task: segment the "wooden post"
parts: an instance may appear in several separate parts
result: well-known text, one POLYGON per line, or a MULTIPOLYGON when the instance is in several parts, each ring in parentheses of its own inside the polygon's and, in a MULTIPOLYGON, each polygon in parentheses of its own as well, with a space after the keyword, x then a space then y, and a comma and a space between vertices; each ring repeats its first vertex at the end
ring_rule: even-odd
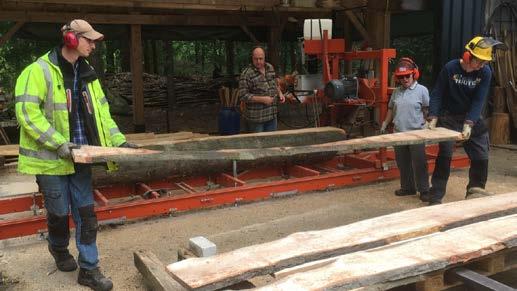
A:
POLYGON ((145 40, 144 43, 144 58, 145 72, 151 74, 155 74, 154 57, 153 41, 151 40, 145 40))
POLYGON ((166 62, 165 60, 166 66, 166 75, 170 76, 174 75, 174 52, 173 41, 164 41, 164 51, 166 54, 166 62))
POLYGON ((113 54, 114 48, 114 41, 109 41, 111 42, 105 42, 105 46, 106 50, 105 49, 106 65, 106 73, 113 73, 117 72, 116 67, 118 66, 116 66, 113 54))
POLYGON ((297 60, 296 45, 296 41, 289 43, 289 47, 290 63, 290 69, 289 73, 291 73, 296 70, 297 60))
POLYGON ((153 45, 153 61, 155 69, 155 73, 161 76, 165 75, 164 74, 164 63, 161 59, 162 54, 163 50, 162 49, 163 45, 161 40, 154 40, 152 41, 153 45))
POLYGON ((279 56, 279 43, 281 34, 280 27, 278 26, 271 26, 269 31, 268 50, 268 54, 267 58, 268 62, 272 64, 277 71, 277 73, 279 68, 278 67, 280 63, 279 56))
POLYGON ((167 99, 168 103, 167 112, 167 132, 171 132, 172 127, 173 123, 173 112, 175 107, 176 99, 174 87, 174 80, 171 74, 167 77, 167 99))
POLYGON ((234 57, 235 53, 235 49, 234 42, 230 40, 228 40, 225 42, 226 48, 226 71, 227 75, 233 76, 235 72, 234 71, 234 63, 235 59, 234 57))
POLYGON ((145 132, 144 104, 143 87, 143 77, 142 52, 141 25, 135 24, 131 24, 131 61, 132 83, 133 105, 133 115, 134 131, 138 133, 139 132, 145 132))
POLYGON ((121 61, 120 64, 122 72, 129 72, 131 69, 131 59, 130 48, 127 44, 131 38, 130 34, 132 33, 130 31, 128 34, 124 34, 124 35, 123 39, 119 42, 120 54, 121 61), (127 36, 129 37, 124 37, 127 36))
POLYGON ((105 52, 105 44, 104 42, 100 42, 96 44, 96 48, 93 52, 88 58, 90 65, 94 68, 96 73, 99 78, 99 79, 103 79, 105 74, 104 73, 105 70, 104 65, 102 58, 102 56, 105 52))
POLYGON ((368 10, 367 21, 367 27, 368 33, 370 37, 370 41, 369 45, 375 49, 388 48, 390 45, 390 12, 389 7, 386 6, 386 0, 369 0, 367 6, 368 10))
MULTIPOLYGON (((344 17, 343 24, 344 35, 345 43, 345 51, 348 51, 347 52, 352 50, 352 46, 351 27, 351 23, 348 17, 344 17)), ((352 63, 351 61, 347 61, 346 63, 345 61, 345 72, 344 70, 345 75, 351 75, 352 73, 352 63)))

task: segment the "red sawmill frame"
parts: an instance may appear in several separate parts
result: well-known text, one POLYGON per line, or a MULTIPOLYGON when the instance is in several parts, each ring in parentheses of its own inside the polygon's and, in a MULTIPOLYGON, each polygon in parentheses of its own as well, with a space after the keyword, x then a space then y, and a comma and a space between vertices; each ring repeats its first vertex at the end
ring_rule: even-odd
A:
MULTIPOLYGON (((294 165, 277 168, 266 168, 244 171, 235 175, 226 173, 203 177, 196 177, 131 184, 122 184, 94 189, 95 209, 100 224, 104 224, 156 216, 170 215, 175 213, 224 205, 234 205, 271 198, 289 196, 305 192, 320 190, 328 190, 346 186, 351 186, 399 178, 399 173, 394 161, 394 151, 386 151, 387 163, 381 163, 379 150, 338 156, 327 162, 315 165, 294 165), (131 198, 135 198, 139 200, 120 202, 116 200, 131 198), (218 189, 206 189, 207 185, 218 189), (182 192, 178 194, 171 194, 171 192, 182 192)), ((42 233, 46 232, 46 217, 39 209, 43 208, 41 193, 29 193, 0 199, 0 232, 0 239, 4 239, 42 233), (23 212, 26 217, 9 218, 10 214, 23 212)), ((464 154, 453 157, 452 165, 455 169, 469 166, 469 160, 464 154)), ((434 161, 438 150, 436 145, 427 146, 427 155, 429 162, 429 171, 434 170, 434 161)))

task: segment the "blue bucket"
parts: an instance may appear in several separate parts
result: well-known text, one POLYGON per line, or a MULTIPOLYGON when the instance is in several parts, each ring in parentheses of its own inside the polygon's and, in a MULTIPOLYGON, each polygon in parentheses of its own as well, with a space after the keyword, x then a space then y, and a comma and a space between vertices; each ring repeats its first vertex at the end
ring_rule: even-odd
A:
POLYGON ((220 111, 218 115, 218 127, 220 135, 231 135, 240 133, 240 113, 233 107, 223 107, 220 111))

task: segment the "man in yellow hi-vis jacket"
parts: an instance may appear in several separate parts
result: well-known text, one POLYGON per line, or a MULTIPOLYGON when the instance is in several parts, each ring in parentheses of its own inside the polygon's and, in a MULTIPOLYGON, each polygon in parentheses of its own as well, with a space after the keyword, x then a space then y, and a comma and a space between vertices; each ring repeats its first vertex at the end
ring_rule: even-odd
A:
POLYGON ((91 169, 89 165, 81 164, 74 164, 71 158, 71 148, 83 145, 92 145, 110 147, 135 147, 128 143, 111 117, 108 103, 95 72, 85 59, 95 50, 96 42, 102 40, 103 35, 95 30, 85 20, 75 19, 62 27, 63 43, 46 54, 24 69, 17 81, 15 90, 16 98, 16 114, 20 127, 20 145, 18 170, 22 173, 35 175, 40 191, 44 196, 45 207, 47 211, 48 239, 48 248, 59 270, 69 272, 77 269, 77 263, 68 250, 70 236, 68 215, 71 211, 76 228, 76 245, 79 251, 78 262, 80 269, 78 277, 79 284, 88 286, 96 290, 111 290, 113 285, 111 281, 102 275, 98 267, 98 251, 96 243, 97 219, 94 210, 91 169))

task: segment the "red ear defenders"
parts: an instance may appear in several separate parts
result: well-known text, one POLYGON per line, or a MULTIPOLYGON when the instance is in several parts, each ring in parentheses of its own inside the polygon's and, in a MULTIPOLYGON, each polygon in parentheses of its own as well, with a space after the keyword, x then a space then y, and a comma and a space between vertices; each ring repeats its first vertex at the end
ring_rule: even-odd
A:
MULTIPOLYGON (((471 62, 472 58, 472 54, 467 50, 463 53, 462 58, 463 62, 467 64, 471 62)), ((469 46, 469 47, 472 51, 475 47, 474 43, 470 43, 469 46)))
POLYGON ((419 69, 417 65, 412 59, 407 57, 404 57, 399 60, 399 64, 401 62, 406 62, 410 64, 411 64, 413 72, 413 78, 416 80, 418 80, 420 76, 420 74, 419 69))
POLYGON ((78 47, 79 41, 78 35, 71 29, 70 24, 71 23, 69 23, 65 25, 65 27, 63 35, 63 42, 66 47, 71 49, 75 49, 78 47))

